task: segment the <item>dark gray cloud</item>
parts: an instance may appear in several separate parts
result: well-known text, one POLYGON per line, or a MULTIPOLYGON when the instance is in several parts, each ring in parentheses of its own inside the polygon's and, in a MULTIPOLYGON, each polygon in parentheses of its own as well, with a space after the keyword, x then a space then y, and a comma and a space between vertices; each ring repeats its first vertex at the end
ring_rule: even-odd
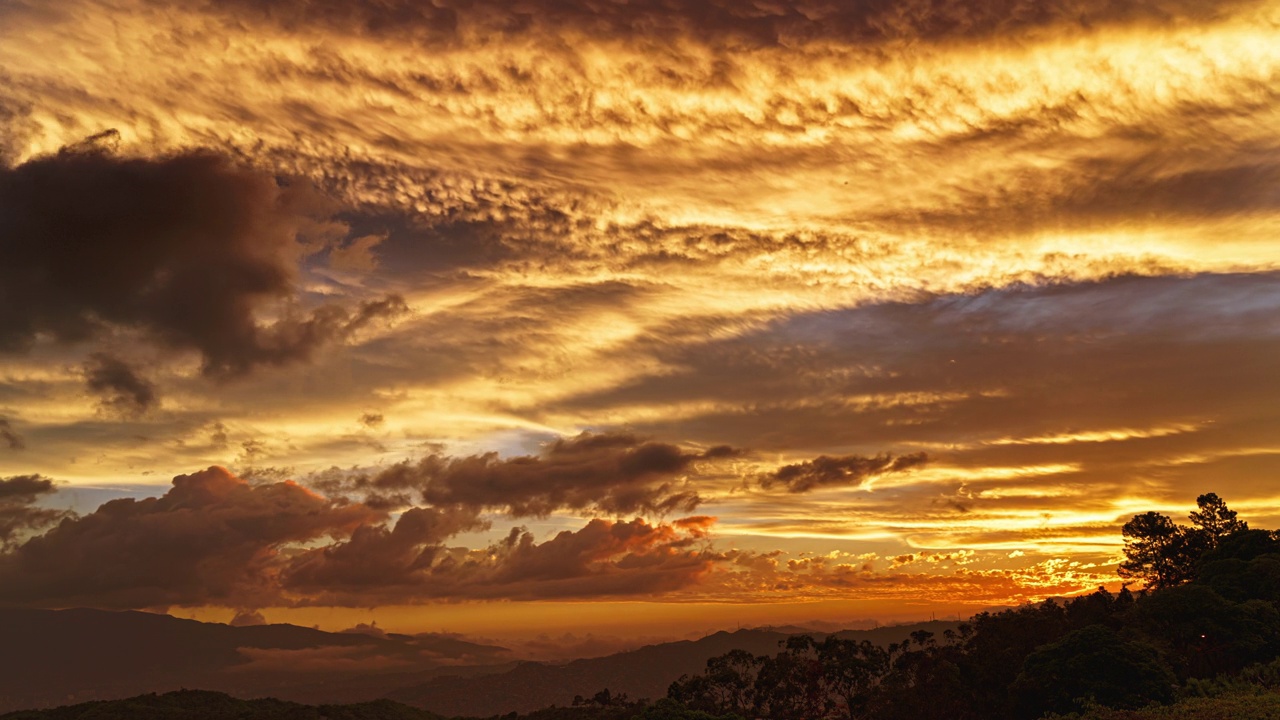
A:
POLYGON ((26 475, 6 478, 0 478, 0 550, 6 549, 26 533, 37 530, 52 523, 65 516, 65 512, 49 508, 37 507, 36 503, 41 497, 54 493, 56 489, 52 481, 37 475, 26 475))
POLYGON ((106 353, 94 353, 84 367, 86 383, 89 389, 100 396, 104 407, 127 416, 143 414, 155 406, 159 399, 154 384, 140 375, 126 362, 106 353))
POLYGON ((810 461, 786 465, 759 479, 760 485, 767 490, 779 484, 790 493, 801 493, 827 486, 859 486, 871 477, 899 472, 928 463, 928 455, 920 452, 906 455, 896 456, 886 453, 874 456, 851 455, 836 457, 822 455, 810 461))
MULTIPOLYGON (((370 301, 353 312, 331 305, 308 311, 298 308, 297 262, 305 251, 302 241, 324 242, 345 229, 327 221, 334 205, 304 184, 283 184, 270 177, 239 168, 217 154, 193 153, 147 160, 112 157, 96 147, 73 149, 0 170, 0 350, 23 350, 44 333, 66 343, 91 339, 112 326, 141 330, 168 347, 200 352, 206 375, 236 375, 260 365, 277 365, 305 359, 321 344, 345 337, 377 318, 404 311, 399 298, 370 301), (274 307, 280 319, 265 324, 257 314, 274 307)), ((133 403, 139 397, 134 386, 125 395, 133 403)))
MULTIPOLYGON (((1280 377, 1270 369, 1280 348, 1280 274, 1260 273, 1154 277, 1124 276, 1089 282, 979 290, 837 310, 797 313, 730 338, 674 346, 645 337, 618 352, 629 357, 650 356, 674 372, 657 373, 608 390, 580 395, 551 408, 557 412, 582 412, 628 404, 700 403, 710 409, 697 416, 635 424, 637 431, 711 444, 733 442, 760 451, 817 449, 835 446, 908 447, 913 443, 958 443, 1106 428, 1139 428, 1203 420, 1265 423, 1272 398, 1280 393, 1280 377)), ((1052 444, 1032 450, 1004 444, 995 453, 1051 452, 1052 444)))
MULTIPOLYGON (((1274 358, 1280 357, 1280 277, 1273 273, 1158 277, 1119 277, 1093 282, 995 289, 835 311, 797 313, 736 337, 681 346, 640 341, 619 351, 630 357, 652 355, 669 371, 549 408, 556 414, 644 403, 655 408, 681 402, 706 409, 697 414, 632 424, 636 431, 708 444, 732 442, 766 453, 839 456, 927 448, 931 463, 913 476, 884 483, 833 515, 832 532, 849 532, 848 523, 887 527, 923 546, 949 547, 983 536, 982 522, 1005 513, 1114 512, 1114 498, 1141 495, 1178 503, 1210 489, 1268 505, 1275 495, 1275 399, 1280 393, 1274 358), (933 530, 898 522, 904 517, 937 519, 933 530), (956 522, 961 507, 969 521, 956 522)), ((805 496, 770 493, 770 508, 741 511, 765 528, 770 515, 805 515, 805 496)), ((801 483, 819 469, 814 463, 798 463, 794 472, 801 483)), ((811 523, 782 522, 788 531, 815 531, 811 523)), ((1026 531, 1027 542, 1056 543, 1026 531)), ((1012 542, 1021 529, 992 540, 1012 542)), ((1116 515, 1111 530, 1128 519, 1116 515)))
POLYGON ((674 445, 650 441, 625 433, 583 434, 570 438, 560 438, 548 444, 539 455, 502 458, 496 452, 457 458, 433 454, 417 462, 400 463, 372 476, 320 478, 321 486, 330 491, 347 489, 406 499, 412 492, 431 505, 501 510, 515 516, 545 516, 560 509, 589 510, 617 514, 644 512, 666 513, 693 510, 702 500, 692 486, 679 481, 682 474, 691 471, 696 463, 734 456, 736 451, 724 445, 701 452, 686 451, 674 445))
POLYGON ((4 418, 0 418, 0 441, 3 441, 9 450, 23 450, 26 446, 23 437, 16 432, 9 421, 4 418))

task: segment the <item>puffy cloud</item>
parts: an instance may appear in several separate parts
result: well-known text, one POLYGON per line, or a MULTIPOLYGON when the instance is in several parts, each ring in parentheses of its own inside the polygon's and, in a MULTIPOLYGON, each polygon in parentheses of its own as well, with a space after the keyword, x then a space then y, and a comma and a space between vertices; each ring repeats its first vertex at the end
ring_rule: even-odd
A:
POLYGON ((833 457, 824 455, 802 463, 786 465, 760 478, 760 485, 767 490, 777 484, 784 486, 788 492, 801 493, 826 486, 859 486, 871 478, 883 474, 900 472, 928 463, 928 455, 921 452, 900 456, 894 456, 886 453, 871 457, 855 455, 833 457))
POLYGON ((379 494, 394 494, 417 490, 429 505, 502 510, 514 516, 544 516, 561 509, 623 514, 642 512, 666 513, 691 510, 702 501, 694 488, 680 480, 683 474, 692 471, 696 463, 732 457, 737 451, 722 445, 700 452, 686 451, 674 445, 646 440, 624 433, 582 434, 548 443, 539 455, 504 458, 495 453, 458 457, 431 455, 415 463, 400 463, 375 475, 337 480, 337 485, 379 494))
POLYGON ((0 564, 0 602, 22 605, 121 608, 215 605, 239 608, 235 624, 261 623, 255 607, 322 604, 361 607, 437 599, 649 596, 689 587, 706 574, 714 560, 705 546, 714 517, 696 516, 663 524, 594 520, 578 531, 565 531, 540 544, 530 532, 518 527, 492 546, 474 551, 446 544, 457 534, 489 527, 477 507, 411 507, 387 525, 386 514, 365 504, 330 500, 287 480, 253 485, 217 466, 197 473, 175 477, 171 489, 159 498, 111 500, 89 515, 67 518, 42 534, 24 539, 20 536, 62 517, 63 513, 31 507, 37 498, 53 490, 53 482, 33 475, 0 480, 0 564))
POLYGON ((331 593, 341 596, 360 597, 367 593, 378 594, 389 588, 411 588, 420 583, 423 572, 430 570, 444 550, 444 541, 462 531, 484 527, 476 511, 454 511, 416 507, 403 512, 392 528, 368 525, 357 528, 347 541, 305 553, 290 563, 283 580, 284 587, 306 596, 331 593))
POLYGON ((349 606, 408 603, 433 599, 553 599, 657 596, 694 585, 711 570, 716 558, 708 551, 693 546, 699 536, 675 524, 651 524, 639 519, 626 522, 595 519, 578 531, 563 531, 541 544, 527 531, 514 527, 504 539, 484 549, 449 548, 431 543, 436 533, 418 530, 435 522, 407 512, 390 533, 354 534, 350 542, 309 552, 297 558, 283 576, 283 587, 315 604, 349 606), (396 537, 402 523, 414 529, 396 537))
POLYGON ((334 535, 345 535, 361 525, 379 520, 382 515, 362 505, 334 503, 290 482, 252 486, 218 466, 196 473, 174 477, 172 488, 160 498, 111 500, 89 515, 67 520, 0 557, 0 602, 46 606, 89 606, 109 608, 137 608, 211 604, 253 608, 277 599, 273 580, 281 568, 281 547, 334 535))
MULTIPOLYGON (((90 339, 114 328, 140 330, 166 346, 200 352, 207 375, 241 374, 259 365, 281 364, 307 358, 319 345, 340 338, 382 316, 403 309, 402 300, 369 301, 353 314, 333 305, 305 311, 297 307, 298 265, 308 242, 321 244, 344 229, 325 220, 335 207, 303 183, 284 185, 268 176, 240 168, 214 153, 190 153, 154 159, 114 157, 93 146, 39 158, 0 171, 0 349, 17 350, 30 346, 41 333, 68 342, 90 339), (278 315, 272 322, 260 319, 269 312, 278 315)), ((100 356, 91 363, 89 381, 137 408, 154 400, 134 376, 129 383, 119 366, 100 356)))

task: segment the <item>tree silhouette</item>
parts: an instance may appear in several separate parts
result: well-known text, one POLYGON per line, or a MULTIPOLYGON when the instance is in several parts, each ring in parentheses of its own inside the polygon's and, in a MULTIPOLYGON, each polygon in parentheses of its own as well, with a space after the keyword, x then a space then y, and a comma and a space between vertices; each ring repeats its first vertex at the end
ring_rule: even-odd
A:
POLYGON ((1227 538, 1248 530, 1247 523, 1238 520, 1237 516, 1215 492, 1197 496, 1198 510, 1190 513, 1191 527, 1176 524, 1169 517, 1153 511, 1134 516, 1122 529, 1125 544, 1124 551, 1126 558, 1118 567, 1120 577, 1142 579, 1148 587, 1163 588, 1185 583, 1195 576, 1199 559, 1227 538))
POLYGON ((1215 493, 1207 493, 1197 497, 1198 511, 1190 513, 1189 518, 1192 522, 1203 534, 1210 548, 1216 547, 1223 538, 1249 529, 1247 523, 1237 519, 1237 513, 1229 509, 1224 501, 1215 493))

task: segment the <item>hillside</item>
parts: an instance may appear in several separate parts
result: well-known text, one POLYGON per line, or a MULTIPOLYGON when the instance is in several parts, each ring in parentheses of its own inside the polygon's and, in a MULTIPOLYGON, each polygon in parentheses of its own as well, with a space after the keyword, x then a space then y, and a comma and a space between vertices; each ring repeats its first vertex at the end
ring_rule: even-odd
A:
POLYGON ((1103 708, 1072 716, 1056 716, 1062 720, 1274 720, 1280 717, 1280 692, 1258 693, 1241 693, 1212 698, 1189 698, 1168 706, 1158 706, 1136 710, 1119 710, 1103 708))

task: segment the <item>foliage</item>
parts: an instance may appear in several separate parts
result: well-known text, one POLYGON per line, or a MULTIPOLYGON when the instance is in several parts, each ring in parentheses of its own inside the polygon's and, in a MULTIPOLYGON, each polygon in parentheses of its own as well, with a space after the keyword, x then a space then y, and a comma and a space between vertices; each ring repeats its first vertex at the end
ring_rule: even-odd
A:
POLYGON ((1022 671, 1011 687, 1020 713, 1033 718, 1047 712, 1067 712, 1098 704, 1109 707, 1131 709, 1157 702, 1163 703, 1171 700, 1176 679, 1155 648, 1144 642, 1123 639, 1114 631, 1104 625, 1091 625, 1069 633, 1061 639, 1038 649, 1026 658, 1022 671))
POLYGON ((1118 572, 1121 577, 1142 579, 1147 585, 1156 588, 1168 587, 1186 582, 1195 577, 1198 561, 1209 551, 1213 550, 1225 539, 1248 528, 1216 493, 1206 493, 1197 498, 1198 510, 1190 513, 1191 527, 1177 525, 1168 517, 1155 512, 1149 512, 1134 516, 1122 529, 1125 545, 1126 560, 1119 565, 1118 572))
POLYGON ((1280 720, 1280 694, 1275 693, 1261 694, 1246 693, 1225 695, 1213 698, 1189 698, 1167 706, 1155 706, 1137 710, 1124 710, 1101 707, 1077 714, 1045 716, 1047 720, 1280 720))

